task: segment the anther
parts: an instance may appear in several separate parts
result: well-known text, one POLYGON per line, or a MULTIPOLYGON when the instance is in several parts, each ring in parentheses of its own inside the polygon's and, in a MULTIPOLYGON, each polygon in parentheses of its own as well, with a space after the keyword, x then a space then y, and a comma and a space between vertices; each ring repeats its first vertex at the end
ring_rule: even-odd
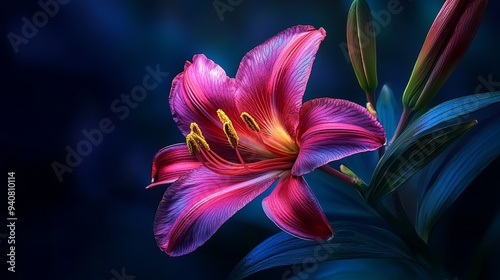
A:
POLYGON ((239 142, 239 138, 233 126, 231 121, 229 121, 224 123, 223 124, 223 130, 226 135, 228 139, 228 141, 232 148, 233 148, 237 147, 239 142))
POLYGON ((260 131, 260 127, 253 117, 248 113, 246 112, 242 112, 240 116, 241 118, 249 127, 251 129, 254 131, 258 132, 260 131))
POLYGON ((233 126, 231 121, 224 111, 221 109, 217 109, 217 114, 223 126, 223 130, 228 139, 228 141, 232 148, 236 148, 239 142, 239 138, 236 131, 233 126))
POLYGON ((230 122, 230 120, 228 116, 226 114, 222 109, 218 109, 217 112, 217 114, 222 124, 223 123, 230 122))
POLYGON ((200 148, 198 144, 194 138, 192 133, 189 133, 186 137, 186 144, 191 155, 194 155, 200 152, 200 148))
POLYGON ((186 143, 190 153, 191 154, 193 155, 200 152, 201 150, 202 149, 206 151, 207 151, 211 150, 206 140, 201 136, 193 132, 190 132, 186 137, 186 143))
POLYGON ((197 124, 198 123, 192 122, 190 125, 190 129, 193 133, 198 135, 203 138, 204 138, 204 137, 201 130, 197 124))

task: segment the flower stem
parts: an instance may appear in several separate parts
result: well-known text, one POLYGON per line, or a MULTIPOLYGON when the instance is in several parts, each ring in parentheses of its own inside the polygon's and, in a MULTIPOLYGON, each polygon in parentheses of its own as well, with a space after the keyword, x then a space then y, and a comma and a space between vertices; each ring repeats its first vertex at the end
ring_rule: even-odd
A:
POLYGON ((376 111, 376 101, 374 93, 370 92, 365 92, 367 100, 367 102, 371 103, 371 104, 376 111))
POLYGON ((412 111, 405 107, 400 118, 399 122, 393 137, 389 143, 390 144, 392 144, 394 141, 402 132, 406 127, 411 115, 412 111))
POLYGON ((320 167, 319 168, 319 169, 328 174, 339 179, 344 182, 350 185, 357 185, 357 179, 353 177, 347 175, 333 168, 328 165, 324 165, 320 167))
POLYGON ((367 199, 365 197, 365 190, 361 185, 361 183, 359 179, 354 177, 349 176, 333 168, 326 164, 318 168, 320 170, 344 182, 356 189, 356 191, 360 194, 363 199, 367 199))

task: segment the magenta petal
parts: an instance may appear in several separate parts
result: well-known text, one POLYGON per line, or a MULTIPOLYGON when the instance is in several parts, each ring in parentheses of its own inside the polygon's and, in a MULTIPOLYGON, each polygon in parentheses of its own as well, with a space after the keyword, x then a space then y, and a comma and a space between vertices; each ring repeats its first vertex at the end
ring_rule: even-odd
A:
POLYGON ((337 160, 356 153, 375 150, 385 143, 385 133, 380 123, 363 107, 349 101, 329 98, 319 98, 304 103, 300 115, 300 122, 297 132, 297 136, 299 140, 300 150, 297 159, 292 168, 292 175, 299 176, 305 174, 331 161, 337 160))
POLYGON ((206 242, 218 229, 221 225, 239 210, 264 191, 279 177, 280 171, 255 174, 242 176, 238 175, 229 176, 217 174, 205 168, 201 167, 182 177, 169 187, 165 193, 156 213, 154 228, 155 236, 158 246, 170 256, 180 256, 191 252, 206 242))
POLYGON ((190 124, 195 121, 203 132, 209 143, 222 143, 227 144, 226 136, 223 132, 220 121, 217 115, 217 110, 222 109, 228 114, 230 118, 239 118, 234 99, 234 80, 229 78, 221 67, 203 55, 194 55, 192 63, 187 62, 184 71, 176 76, 173 81, 170 96, 170 107, 174 119, 182 133, 186 136, 190 131, 190 124))
POLYGON ((271 194, 262 201, 263 208, 267 216, 279 227, 286 232, 297 237, 309 240, 326 240, 332 238, 334 233, 321 207, 303 177, 297 177, 288 175, 281 179, 271 194))
POLYGON ((195 157, 190 154, 186 145, 184 144, 175 144, 163 148, 157 152, 153 160, 152 173, 152 183, 145 188, 150 188, 157 185, 173 183, 175 181, 184 174, 203 165, 195 157))
POLYGON ((237 105, 239 110, 249 112, 264 130, 270 130, 271 134, 278 123, 284 127, 291 137, 295 137, 295 129, 298 123, 298 118, 303 96, 309 77, 314 59, 320 43, 326 35, 324 29, 317 30, 311 26, 296 26, 285 30, 248 52, 241 61, 236 77, 237 95, 237 105))

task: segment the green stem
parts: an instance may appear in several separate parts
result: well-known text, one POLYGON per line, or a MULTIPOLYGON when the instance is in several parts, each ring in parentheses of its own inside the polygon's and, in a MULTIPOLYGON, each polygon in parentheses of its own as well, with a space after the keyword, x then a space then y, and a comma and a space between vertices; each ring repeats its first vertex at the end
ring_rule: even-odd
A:
POLYGON ((408 122, 410 119, 412 111, 407 108, 404 108, 397 127, 393 137, 389 143, 390 144, 392 144, 394 141, 402 132, 406 127, 408 122))
POLYGON ((358 178, 352 177, 345 174, 333 168, 328 165, 324 165, 318 168, 318 169, 346 183, 354 188, 360 194, 363 199, 367 199, 365 197, 365 190, 361 185, 358 178))
POLYGON ((365 92, 367 100, 367 102, 371 103, 371 104, 376 111, 376 102, 374 93, 369 92, 365 92))

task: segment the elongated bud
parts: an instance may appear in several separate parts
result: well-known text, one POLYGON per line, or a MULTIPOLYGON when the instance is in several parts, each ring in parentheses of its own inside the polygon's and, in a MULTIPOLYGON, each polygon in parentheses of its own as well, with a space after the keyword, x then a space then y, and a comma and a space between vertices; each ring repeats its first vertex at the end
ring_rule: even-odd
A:
POLYGON ((488 1, 486 0, 447 0, 436 17, 428 33, 418 57, 406 88, 403 94, 403 105, 413 111, 418 110, 428 104, 456 67, 471 43, 478 29, 488 1))
POLYGON ((365 0, 354 0, 349 10, 347 22, 347 39, 348 51, 350 59, 360 87, 365 91, 368 96, 370 103, 378 83, 376 64, 376 35, 369 7, 365 0))
POLYGON ((340 171, 345 174, 355 179, 355 184, 356 184, 361 187, 367 187, 366 183, 350 169, 344 165, 342 163, 340 166, 340 171))

